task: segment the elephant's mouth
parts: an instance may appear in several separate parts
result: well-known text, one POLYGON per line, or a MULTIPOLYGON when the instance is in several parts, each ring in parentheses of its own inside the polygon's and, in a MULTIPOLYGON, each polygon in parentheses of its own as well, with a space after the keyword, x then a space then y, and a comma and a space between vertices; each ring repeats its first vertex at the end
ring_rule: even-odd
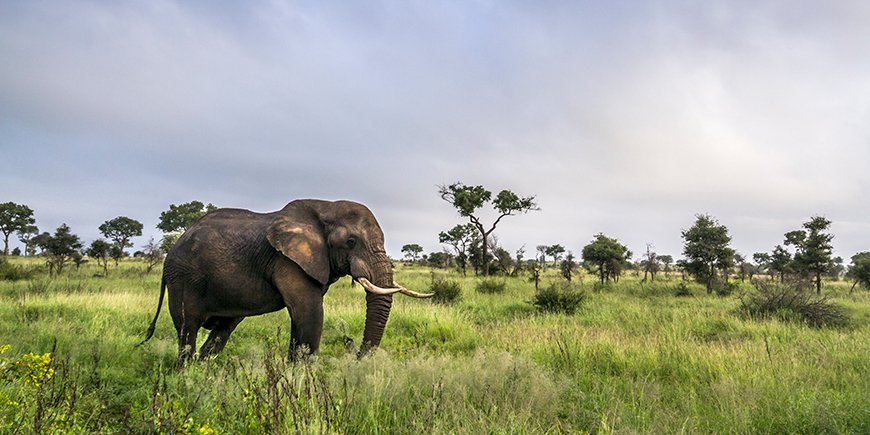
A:
POLYGON ((394 281, 393 284, 394 288, 382 288, 377 286, 363 276, 353 279, 362 285, 365 289, 374 294, 383 295, 390 295, 396 293, 400 293, 417 298, 427 298, 435 295, 432 293, 419 293, 408 289, 394 281))

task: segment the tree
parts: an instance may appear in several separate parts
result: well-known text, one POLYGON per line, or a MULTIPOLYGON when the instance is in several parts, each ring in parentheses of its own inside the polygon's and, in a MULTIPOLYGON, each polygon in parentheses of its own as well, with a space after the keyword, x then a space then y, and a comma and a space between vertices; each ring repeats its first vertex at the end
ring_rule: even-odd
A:
POLYGON ((831 280, 838 281, 842 276, 846 269, 843 258, 839 256, 832 259, 830 268, 828 272, 828 276, 831 280))
POLYGON ((22 253, 19 247, 15 247, 11 252, 11 255, 16 256, 20 256, 22 253))
POLYGON ((144 245, 142 253, 145 260, 146 268, 146 274, 150 273, 156 265, 160 264, 163 260, 164 256, 160 246, 152 236, 146 245, 144 245))
POLYGON ((576 268, 577 264, 574 256, 572 252, 568 252, 566 258, 560 264, 560 270, 562 277, 566 279, 570 283, 572 280, 573 273, 576 268))
POLYGON ((412 262, 416 262, 419 258, 420 255, 423 251, 423 247, 417 244, 406 244, 401 248, 401 252, 405 255, 406 259, 410 260, 412 262))
POLYGON ((674 263, 673 257, 670 255, 659 255, 658 258, 664 266, 663 269, 665 273, 665 279, 669 279, 667 274, 671 272, 671 268, 670 265, 674 263))
POLYGON ((218 209, 217 207, 210 203, 206 205, 199 201, 194 200, 190 202, 177 205, 171 204, 168 210, 161 213, 159 222, 157 228, 161 230, 165 233, 182 232, 188 228, 204 215, 218 209))
POLYGON ((566 249, 562 245, 558 244, 554 244, 546 247, 545 252, 546 255, 552 257, 554 264, 558 264, 562 254, 566 252, 566 249))
POLYGON ((17 204, 13 202, 0 203, 0 231, 4 236, 4 248, 3 255, 6 256, 9 252, 9 237, 12 233, 25 230, 30 225, 35 223, 33 216, 33 210, 27 206, 22 204, 17 204))
POLYGON ((546 268, 546 256, 547 256, 546 252, 549 246, 547 245, 539 245, 535 248, 538 254, 537 258, 542 268, 546 268))
POLYGON ((643 282, 646 282, 648 274, 649 274, 653 283, 655 279, 655 276, 659 269, 659 258, 657 254, 652 250, 652 245, 647 243, 646 251, 640 263, 640 265, 644 272, 643 282))
POLYGON ((783 281, 786 274, 791 273, 792 269, 792 263, 793 261, 791 253, 781 245, 777 245, 769 256, 769 260, 767 266, 768 271, 779 275, 780 281, 783 281))
POLYGON ((448 252, 445 251, 441 252, 433 252, 428 255, 428 262, 431 267, 440 268, 448 268, 453 260, 453 255, 448 252))
POLYGON ((24 255, 34 255, 35 251, 35 244, 34 239, 39 233, 38 228, 34 225, 28 225, 23 228, 18 230, 18 236, 20 241, 24 244, 25 248, 24 255))
MULTIPOLYGON (((483 241, 482 246, 482 255, 483 259, 488 259, 488 239, 498 224, 504 217, 539 209, 536 204, 534 196, 526 197, 521 197, 509 190, 501 190, 494 200, 490 191, 481 186, 467 186, 458 182, 448 186, 440 186, 439 193, 443 199, 456 208, 460 215, 469 219, 478 231, 483 241), (488 229, 484 225, 476 213, 484 204, 491 203, 498 216, 488 229)), ((485 261, 484 270, 484 275, 489 276, 489 261, 485 261)))
POLYGON ((142 235, 143 224, 138 221, 124 216, 120 216, 113 219, 106 221, 99 226, 99 230, 107 239, 112 240, 120 252, 120 256, 124 256, 123 249, 134 246, 128 239, 142 235))
POLYGON ((741 282, 745 282, 746 277, 749 276, 750 282, 756 270, 756 268, 749 262, 746 259, 742 254, 735 253, 734 257, 734 261, 736 265, 741 278, 741 282))
POLYGON ((65 223, 58 227, 53 235, 40 239, 42 252, 47 258, 47 262, 50 269, 50 275, 56 271, 58 274, 62 273, 63 268, 67 261, 77 254, 82 245, 77 235, 72 234, 70 229, 65 223))
POLYGON ((108 261, 110 257, 112 245, 103 239, 97 239, 92 242, 85 252, 86 255, 96 260, 98 265, 103 267, 104 271, 104 276, 107 275, 108 261))
POLYGON ((847 275, 849 278, 854 280, 854 283, 850 289, 850 293, 854 289, 855 285, 860 285, 865 288, 870 289, 870 252, 861 252, 851 256, 851 263, 849 267, 847 275))
POLYGON ((821 216, 813 216, 810 221, 803 224, 803 230, 796 230, 785 234, 785 244, 795 246, 796 250, 793 260, 795 270, 802 275, 813 277, 818 295, 821 291, 821 277, 830 270, 832 263, 832 247, 831 242, 833 235, 827 232, 831 221, 821 216))
POLYGON ((766 253, 757 252, 753 254, 753 260, 756 265, 756 269, 758 273, 767 273, 768 271, 769 265, 771 261, 771 255, 766 253))
POLYGON ((466 276, 466 269, 468 261, 468 254, 476 229, 471 223, 467 224, 458 224, 448 231, 439 233, 439 242, 450 245, 456 253, 456 257, 457 263, 464 276, 466 276))
POLYGON ((685 241, 683 255, 687 258, 686 266, 687 272, 700 282, 705 284, 708 294, 712 293, 714 284, 717 274, 717 270, 725 274, 729 268, 733 267, 735 251, 729 245, 731 240, 726 226, 718 224, 716 220, 708 215, 697 215, 694 225, 689 229, 682 232, 682 236, 685 241))
POLYGON ((610 238, 601 233, 597 234, 592 242, 583 247, 582 258, 592 272, 592 266, 597 269, 602 285, 606 281, 617 278, 621 273, 626 263, 632 256, 630 251, 616 239, 610 238))

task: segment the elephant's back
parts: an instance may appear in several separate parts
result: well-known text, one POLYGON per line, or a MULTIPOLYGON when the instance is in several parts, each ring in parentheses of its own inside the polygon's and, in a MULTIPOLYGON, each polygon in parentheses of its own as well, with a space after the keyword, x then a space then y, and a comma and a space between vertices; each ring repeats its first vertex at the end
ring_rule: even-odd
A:
POLYGON ((181 236, 167 255, 165 266, 165 270, 176 273, 193 274, 202 273, 209 274, 243 267, 242 263, 246 261, 267 242, 265 238, 266 230, 274 217, 272 213, 258 213, 247 210, 226 208, 216 210, 202 217, 181 236))

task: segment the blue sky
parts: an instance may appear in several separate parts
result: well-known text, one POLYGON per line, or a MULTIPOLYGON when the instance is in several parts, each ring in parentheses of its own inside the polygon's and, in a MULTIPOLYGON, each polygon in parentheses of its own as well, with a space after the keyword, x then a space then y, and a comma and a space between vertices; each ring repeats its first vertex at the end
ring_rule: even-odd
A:
POLYGON ((558 242, 577 253, 598 231, 620 239, 638 254, 650 242, 659 253, 681 254, 680 230, 690 227, 696 213, 709 213, 730 228, 735 249, 746 254, 769 250, 813 214, 832 219, 836 254, 846 257, 870 248, 870 122, 870 4, 861 1, 557 2, 204 2, 0 2, 0 148, 4 163, 0 178, 0 200, 30 204, 43 231, 67 223, 89 243, 101 222, 123 214, 144 222, 147 234, 133 241, 143 246, 167 205, 196 199, 225 206, 272 212, 294 198, 353 199, 367 204, 381 221, 391 256, 405 243, 420 243, 428 252, 438 250, 437 235, 461 220, 437 195, 437 186, 457 181, 537 196, 542 211, 504 220, 496 234, 508 250, 558 242))

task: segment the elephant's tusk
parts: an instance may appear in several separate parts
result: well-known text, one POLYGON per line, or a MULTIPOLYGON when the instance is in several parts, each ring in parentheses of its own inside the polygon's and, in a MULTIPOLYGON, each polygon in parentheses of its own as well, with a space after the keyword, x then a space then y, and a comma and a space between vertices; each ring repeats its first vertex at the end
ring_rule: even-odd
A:
POLYGON ((420 298, 428 298, 434 296, 434 293, 420 293, 410 290, 399 284, 394 281, 393 285, 397 287, 401 293, 411 297, 420 298))
POLYGON ((398 288, 384 289, 377 286, 372 283, 365 278, 360 277, 356 279, 363 287, 372 293, 382 295, 388 295, 396 293, 402 290, 398 288))

